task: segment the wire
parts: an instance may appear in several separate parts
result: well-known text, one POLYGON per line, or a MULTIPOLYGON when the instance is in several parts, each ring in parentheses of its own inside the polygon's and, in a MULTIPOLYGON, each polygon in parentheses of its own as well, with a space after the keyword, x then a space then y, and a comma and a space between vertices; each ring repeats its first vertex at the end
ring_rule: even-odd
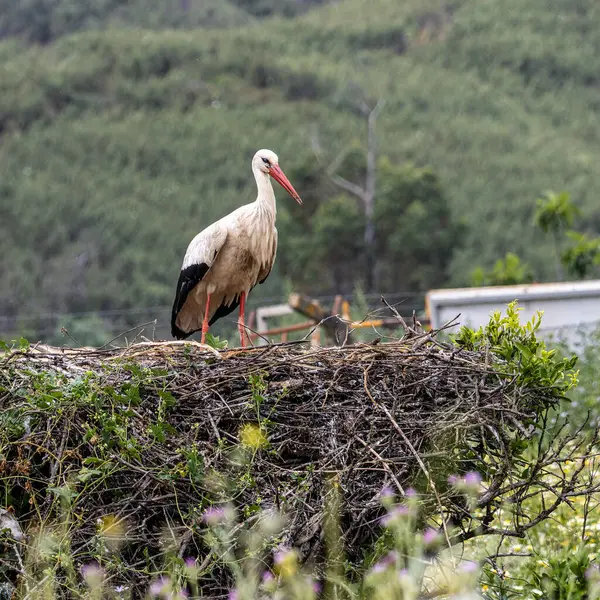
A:
MULTIPOLYGON (((156 322, 155 329, 155 334, 170 334, 169 317, 171 306, 164 305, 150 307, 134 308, 122 308, 67 312, 63 313, 53 312, 12 316, 0 316, 0 338, 14 336, 21 331, 29 329, 34 336, 41 338, 52 335, 56 335, 60 326, 67 322, 71 321, 71 327, 79 320, 89 317, 95 317, 103 320, 103 334, 120 337, 125 329, 129 329, 133 324, 140 317, 149 322, 156 322)), ((408 311, 417 310, 422 310, 424 297, 423 292, 397 292, 384 295, 392 305, 398 301, 402 302, 403 308, 408 311)), ((249 302, 250 311, 262 305, 283 304, 287 302, 287 297, 282 295, 257 299, 253 302, 249 302)), ((363 299, 370 305, 380 306, 381 300, 381 294, 374 293, 361 295, 363 299)), ((329 304, 333 302, 337 295, 320 295, 312 298, 320 303, 329 304)), ((355 298, 356 294, 342 294, 343 297, 351 302, 355 298)), ((134 329, 142 326, 138 325, 134 329)))
MULTIPOLYGON (((140 308, 123 308, 67 312, 63 313, 51 312, 20 316, 4 316, 0 315, 0 321, 13 321, 17 320, 20 322, 35 321, 45 319, 60 320, 75 317, 98 316, 98 317, 125 316, 136 315, 141 314, 170 312, 171 306, 164 305, 159 306, 140 308)), ((384 294, 387 299, 394 298, 400 298, 404 299, 415 298, 424 298, 423 292, 396 292, 391 294, 384 294)), ((288 297, 280 296, 275 297, 268 297, 257 301, 251 304, 277 304, 286 303, 288 297)), ((325 295, 313 297, 313 299, 323 303, 329 302, 335 299, 336 295, 325 295)), ((377 293, 363 295, 364 299, 378 302, 383 294, 377 293)), ((344 294, 344 298, 351 300, 354 298, 354 294, 344 294)))

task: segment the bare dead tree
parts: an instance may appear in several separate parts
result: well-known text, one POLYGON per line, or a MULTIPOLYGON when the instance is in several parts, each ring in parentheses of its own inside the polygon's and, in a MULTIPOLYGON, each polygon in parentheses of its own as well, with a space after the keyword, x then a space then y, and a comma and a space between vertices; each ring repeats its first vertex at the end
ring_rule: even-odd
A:
MULTIPOLYGON (((356 184, 339 175, 338 170, 348 154, 348 149, 343 150, 334 161, 327 167, 326 172, 334 184, 358 199, 365 216, 364 244, 365 248, 365 285, 367 293, 375 290, 377 261, 376 246, 376 233, 374 219, 377 176, 376 168, 377 164, 377 143, 376 126, 377 120, 386 103, 385 98, 379 98, 376 103, 368 102, 362 89, 358 86, 353 86, 358 90, 355 108, 363 116, 367 119, 366 173, 363 186, 356 184)), ((313 135, 313 149, 319 160, 322 155, 321 149, 317 138, 313 135)))

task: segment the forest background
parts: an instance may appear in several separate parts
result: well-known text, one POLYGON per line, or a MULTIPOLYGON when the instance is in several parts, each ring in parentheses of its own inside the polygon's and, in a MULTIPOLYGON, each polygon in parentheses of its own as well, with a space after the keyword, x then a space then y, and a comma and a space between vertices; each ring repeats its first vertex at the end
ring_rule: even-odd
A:
MULTIPOLYGON (((599 174, 600 140, 600 6, 592 0, 403 0, 339 1, 279 0, 0 0, 0 336, 64 342, 59 330, 65 326, 80 343, 97 344, 136 324, 156 320, 154 336, 168 338, 169 311, 183 254, 193 236, 211 222, 256 196, 249 162, 256 148, 271 147, 306 203, 300 208, 279 193, 278 222, 280 245, 274 273, 252 293, 252 305, 283 301, 291 289, 322 297, 361 291, 387 295, 419 308, 427 288, 488 283, 498 258, 522 280, 555 281, 556 238, 535 225, 536 200, 548 190, 567 191, 579 212, 571 224, 590 241, 600 232, 599 174), (376 182, 373 211, 375 268, 369 280, 363 233, 366 225, 364 202, 340 181, 363 187, 367 169, 368 115, 378 104, 376 182)), ((597 277, 597 265, 582 274, 597 277)))

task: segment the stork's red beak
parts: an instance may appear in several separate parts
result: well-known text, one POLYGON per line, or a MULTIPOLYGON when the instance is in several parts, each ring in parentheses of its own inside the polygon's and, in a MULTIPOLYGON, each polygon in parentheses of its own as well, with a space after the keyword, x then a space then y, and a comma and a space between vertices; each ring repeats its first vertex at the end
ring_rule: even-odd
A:
POLYGON ((278 165, 273 165, 270 169, 269 173, 290 195, 294 199, 299 203, 297 204, 302 204, 301 198, 278 165))

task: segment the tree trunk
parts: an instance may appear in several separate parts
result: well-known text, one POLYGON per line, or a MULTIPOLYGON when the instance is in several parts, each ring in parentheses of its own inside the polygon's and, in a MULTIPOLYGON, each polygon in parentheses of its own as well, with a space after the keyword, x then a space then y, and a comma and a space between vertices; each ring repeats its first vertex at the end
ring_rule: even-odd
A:
POLYGON ((563 281, 564 277, 560 257, 560 231, 555 229, 554 232, 554 244, 555 258, 556 278, 557 282, 563 281))
MULTIPOLYGON (((337 159, 332 162, 327 171, 334 183, 360 200, 365 216, 364 242, 365 250, 364 274, 365 290, 368 294, 375 291, 377 283, 377 268, 376 235, 374 219, 374 206, 376 190, 376 175, 377 150, 376 123, 378 116, 385 104, 385 100, 381 97, 372 111, 364 100, 361 106, 361 110, 368 120, 368 136, 367 143, 365 188, 341 177, 336 172, 346 154, 342 153, 337 159)), ((313 139, 313 147, 318 156, 319 152, 317 141, 313 139)))
POLYGON ((367 217, 367 222, 365 228, 364 240, 365 246, 365 293, 373 293, 376 287, 376 282, 375 271, 377 264, 377 259, 374 245, 375 243, 375 230, 373 221, 367 217))
POLYGON ((380 99, 374 109, 369 113, 368 120, 368 138, 366 162, 366 175, 364 199, 365 225, 364 239, 365 249, 365 283, 366 293, 373 293, 377 285, 376 276, 377 263, 376 242, 376 234, 374 220, 374 206, 376 190, 376 168, 377 152, 376 121, 379 114, 384 105, 385 101, 380 99))

